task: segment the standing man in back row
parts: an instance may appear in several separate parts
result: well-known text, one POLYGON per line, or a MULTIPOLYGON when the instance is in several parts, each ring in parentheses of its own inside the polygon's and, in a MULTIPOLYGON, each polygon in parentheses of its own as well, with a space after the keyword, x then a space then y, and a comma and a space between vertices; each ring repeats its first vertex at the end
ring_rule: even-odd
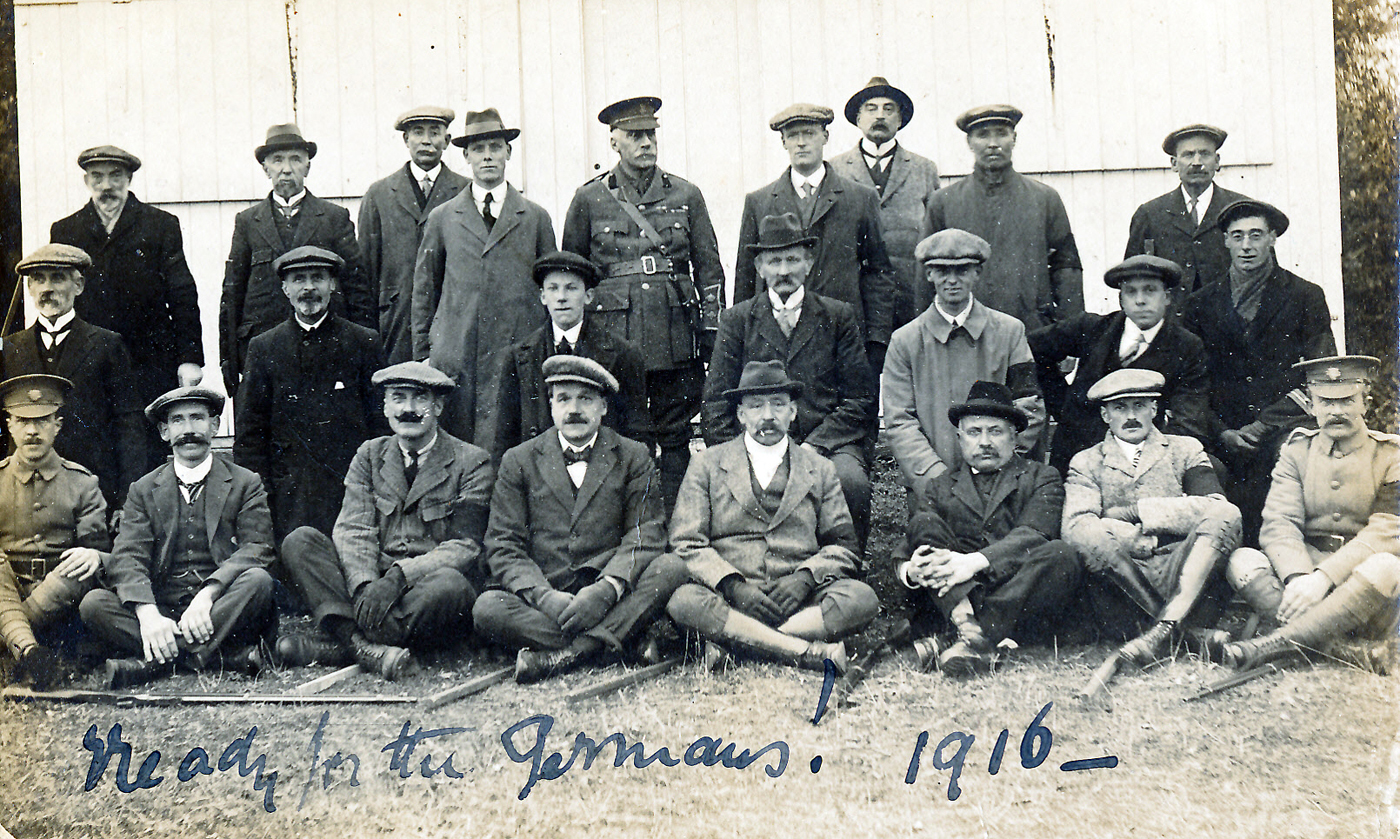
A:
POLYGON ((690 459, 690 422, 700 412, 705 360, 711 353, 723 298, 723 273, 715 234, 702 193, 694 185, 657 167, 657 113, 662 103, 657 97, 637 97, 616 102, 600 111, 597 119, 611 128, 611 148, 619 153, 618 166, 586 183, 575 193, 564 223, 561 248, 592 260, 604 272, 590 307, 602 328, 635 344, 643 355, 654 429, 660 449, 659 469, 665 506, 669 512, 690 459))

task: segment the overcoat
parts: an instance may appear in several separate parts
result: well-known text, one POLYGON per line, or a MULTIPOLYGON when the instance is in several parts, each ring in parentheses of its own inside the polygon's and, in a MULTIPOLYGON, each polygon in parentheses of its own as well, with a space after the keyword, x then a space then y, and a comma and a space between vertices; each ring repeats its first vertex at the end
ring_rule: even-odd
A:
POLYGON ((1188 293, 1225 276, 1230 264, 1230 255, 1224 244, 1223 234, 1217 227, 1220 213, 1227 205, 1247 197, 1214 184, 1211 200, 1197 225, 1188 214, 1186 199, 1180 187, 1140 205, 1131 218, 1124 258, 1148 253, 1176 262, 1183 270, 1181 289, 1188 293))
POLYGON ((369 292, 377 307, 377 328, 387 363, 395 364, 412 358, 411 304, 417 256, 427 218, 431 211, 456 196, 468 182, 467 178, 442 165, 425 205, 420 208, 417 196, 420 190, 411 180, 411 163, 406 163, 391 174, 371 185, 361 201, 357 226, 358 240, 369 292))
MULTIPOLYGON (((864 340, 888 344, 892 330, 892 292, 893 272, 881 229, 879 197, 873 188, 857 184, 837 173, 833 166, 823 163, 828 169, 817 192, 807 233, 818 238, 814 265, 804 284, 808 291, 851 304, 859 319, 864 340)), ((789 167, 776 181, 747 195, 741 219, 733 301, 741 302, 766 291, 754 265, 754 255, 749 246, 758 242, 759 223, 764 217, 789 213, 803 217, 789 167)))
POLYGON ((489 233, 468 187, 428 215, 414 273, 412 312, 413 358, 423 360, 455 379, 457 386, 450 396, 443 426, 456 437, 475 442, 483 436, 493 407, 486 397, 497 389, 494 380, 500 369, 499 355, 549 321, 531 274, 531 265, 539 257, 557 250, 554 230, 548 213, 509 186, 495 223, 489 233))

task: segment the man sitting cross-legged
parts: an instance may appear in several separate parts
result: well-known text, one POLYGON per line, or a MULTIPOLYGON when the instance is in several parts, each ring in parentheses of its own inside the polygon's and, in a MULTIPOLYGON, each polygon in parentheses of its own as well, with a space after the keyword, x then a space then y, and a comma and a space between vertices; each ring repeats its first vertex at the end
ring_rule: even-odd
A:
POLYGON ((786 432, 796 416, 795 400, 803 385, 789 378, 781 361, 748 362, 737 385, 724 394, 735 404, 744 436, 710 448, 694 459, 682 484, 672 522, 671 543, 696 582, 680 586, 667 608, 674 621, 708 638, 818 670, 828 658, 842 671, 849 664, 842 638, 861 629, 874 618, 880 605, 872 587, 852 578, 858 571, 853 526, 834 466, 826 458, 792 443, 786 432))
MULTIPOLYGON (((907 587, 923 592, 919 606, 926 608, 929 601, 956 630, 958 640, 937 659, 944 675, 959 677, 987 671, 995 645, 1019 627, 1027 628, 1056 613, 1079 586, 1083 567, 1073 547, 1058 539, 1065 490, 1054 468, 1015 455, 1016 435, 1027 427, 1027 415, 1013 403, 1010 390, 1000 383, 974 382, 967 401, 949 408, 948 420, 956 426, 962 454, 962 465, 933 479, 920 495, 909 533, 912 556, 897 567, 897 576, 907 587)), ((915 641, 915 649, 930 657, 935 643, 915 641)))
POLYGON ((485 548, 493 581, 503 589, 483 593, 472 612, 479 635, 517 650, 515 679, 523 684, 566 671, 605 648, 616 652, 660 613, 673 591, 687 579, 685 566, 672 554, 663 554, 664 533, 660 486, 648 447, 601 426, 608 398, 616 393, 619 382, 598 362, 581 356, 555 355, 543 362, 544 381, 549 388, 554 426, 504 454, 492 501, 485 548))

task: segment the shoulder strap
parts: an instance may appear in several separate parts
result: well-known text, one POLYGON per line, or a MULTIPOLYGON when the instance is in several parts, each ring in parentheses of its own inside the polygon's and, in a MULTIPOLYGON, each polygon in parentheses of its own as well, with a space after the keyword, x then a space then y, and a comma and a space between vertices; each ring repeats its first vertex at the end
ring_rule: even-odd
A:
POLYGON ((609 192, 628 216, 637 224, 643 236, 659 249, 664 249, 665 246, 658 231, 641 213, 637 207, 625 198, 619 186, 612 185, 607 188, 609 192))

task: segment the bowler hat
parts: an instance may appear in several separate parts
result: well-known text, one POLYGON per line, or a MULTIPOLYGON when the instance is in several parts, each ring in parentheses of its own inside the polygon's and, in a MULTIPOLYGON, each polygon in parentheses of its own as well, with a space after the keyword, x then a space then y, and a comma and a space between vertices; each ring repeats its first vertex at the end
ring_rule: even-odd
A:
POLYGON ((819 242, 819 237, 806 234, 794 212, 766 216, 759 221, 758 241, 746 246, 751 253, 767 250, 783 249, 800 246, 813 247, 819 242))
POLYGON ((0 399, 6 412, 15 417, 33 419, 49 416, 57 412, 65 403, 65 397, 74 387, 67 378, 44 374, 30 374, 11 378, 0 384, 0 399))
POLYGON ((1222 146, 1229 134, 1223 129, 1205 124, 1192 124, 1175 130, 1169 133, 1163 141, 1162 148, 1168 155, 1175 156, 1177 143, 1186 137, 1199 135, 1208 137, 1214 144, 1217 150, 1222 146))
POLYGON ((1245 198, 1233 202, 1225 207, 1219 215, 1217 226, 1222 233, 1228 231, 1229 225, 1239 218, 1248 217, 1263 217, 1275 235, 1282 235, 1289 227, 1289 219, 1282 211, 1270 204, 1255 199, 1245 198))
POLYGON ((294 149, 299 149, 305 151, 310 159, 315 157, 318 146, 313 142, 307 141, 302 135, 297 125, 289 123, 270 126, 267 130, 265 143, 255 148, 255 158, 260 165, 271 152, 294 149))
POLYGON ((1121 368, 1102 377, 1089 388, 1085 396, 1092 402, 1103 402, 1132 397, 1160 397, 1166 382, 1163 374, 1155 370, 1139 368, 1121 368))
POLYGON ((1160 280, 1165 287, 1174 287, 1180 284, 1183 269, 1176 263, 1170 260, 1152 255, 1141 254, 1130 257, 1107 271, 1104 277, 1105 284, 1114 288, 1120 288, 1123 282, 1129 279, 1147 278, 1160 280))
POLYGON ((474 142, 489 139, 500 138, 509 143, 519 136, 520 128, 506 128, 497 109, 489 107, 479 112, 468 112, 464 119, 464 135, 453 138, 452 143, 458 147, 465 148, 474 142))
POLYGON ((907 126, 912 119, 914 108, 911 98, 903 91, 889 84, 885 77, 875 76, 868 81, 866 86, 851 97, 845 105, 844 114, 850 124, 856 124, 859 110, 866 101, 872 98, 883 97, 891 99, 899 106, 901 114, 901 127, 907 126))
POLYGON ((295 268, 314 267, 324 267, 331 271, 332 276, 338 276, 344 265, 344 259, 334 252, 312 245, 304 245, 286 252, 274 260, 272 266, 275 274, 280 277, 286 272, 295 268))
POLYGON ((1022 118, 1022 112, 1014 106, 1002 104, 980 106, 967 110, 956 118, 955 123, 957 127, 965 133, 969 133, 980 125, 988 123, 1004 123, 1014 128, 1022 118))
POLYGON ((802 382, 788 377, 783 361, 772 360, 767 362, 753 361, 747 362, 742 371, 738 385, 731 389, 725 390, 722 395, 732 402, 737 403, 746 395, 755 394, 768 394, 786 392, 794 399, 800 398, 804 388, 802 382))
POLYGON ((70 245, 54 243, 49 243, 41 246, 18 263, 15 269, 17 274, 24 274, 42 268, 71 268, 80 270, 92 266, 92 261, 89 255, 81 249, 70 245))
POLYGON ((1345 398, 1361 391, 1366 384, 1372 381, 1379 367, 1379 359, 1369 356, 1349 355, 1320 357, 1295 363, 1292 367, 1303 372, 1309 392, 1325 398, 1345 398))
POLYGON ((203 402, 208 405, 211 416, 221 415, 226 399, 224 394, 210 388, 196 385, 176 388, 159 396, 145 408, 144 414, 150 422, 159 423, 164 421, 169 407, 177 403, 191 401, 203 402))
POLYGON ((436 122, 448 127, 455 118, 455 112, 448 108, 430 105, 422 105, 406 111, 395 120, 394 127, 395 131, 406 131, 411 124, 418 122, 436 122))
POLYGON ((537 258, 532 266, 532 276, 536 284, 542 287, 545 279, 550 272, 565 271, 578 275, 583 280, 586 287, 591 289, 597 286, 601 280, 601 275, 597 266, 589 259, 568 251, 559 251, 537 258))
POLYGON ((807 103, 796 103, 783 109, 771 118, 769 123, 771 130, 780 131, 788 125, 801 122, 809 122, 824 126, 829 125, 834 119, 834 112, 828 107, 807 103))
POLYGON ((989 416, 1005 419, 1011 422, 1018 432, 1024 431, 1028 424, 1028 415, 1015 405, 1010 390, 1005 384, 987 381, 977 381, 972 384, 967 398, 964 402, 951 406, 948 410, 949 421, 956 427, 965 416, 989 416))
POLYGON ((604 395, 614 394, 619 391, 619 382, 601 363, 587 357, 564 354, 556 354, 546 359, 541 366, 546 386, 562 383, 577 383, 592 387, 604 395))
POLYGON ((444 373, 422 361, 406 361, 386 367, 375 372, 370 379, 374 387, 386 387, 398 385, 412 386, 439 393, 447 393, 457 386, 455 381, 444 373))
POLYGON ((645 96, 625 99, 610 104, 598 113, 598 121, 614 129, 633 130, 656 129, 659 124, 655 114, 662 107, 662 100, 656 97, 645 96))
POLYGON ((138 157, 124 150, 112 145, 104 145, 83 150, 78 157, 78 165, 84 169, 95 163, 114 163, 124 166, 130 173, 134 173, 141 167, 142 163, 138 157))

